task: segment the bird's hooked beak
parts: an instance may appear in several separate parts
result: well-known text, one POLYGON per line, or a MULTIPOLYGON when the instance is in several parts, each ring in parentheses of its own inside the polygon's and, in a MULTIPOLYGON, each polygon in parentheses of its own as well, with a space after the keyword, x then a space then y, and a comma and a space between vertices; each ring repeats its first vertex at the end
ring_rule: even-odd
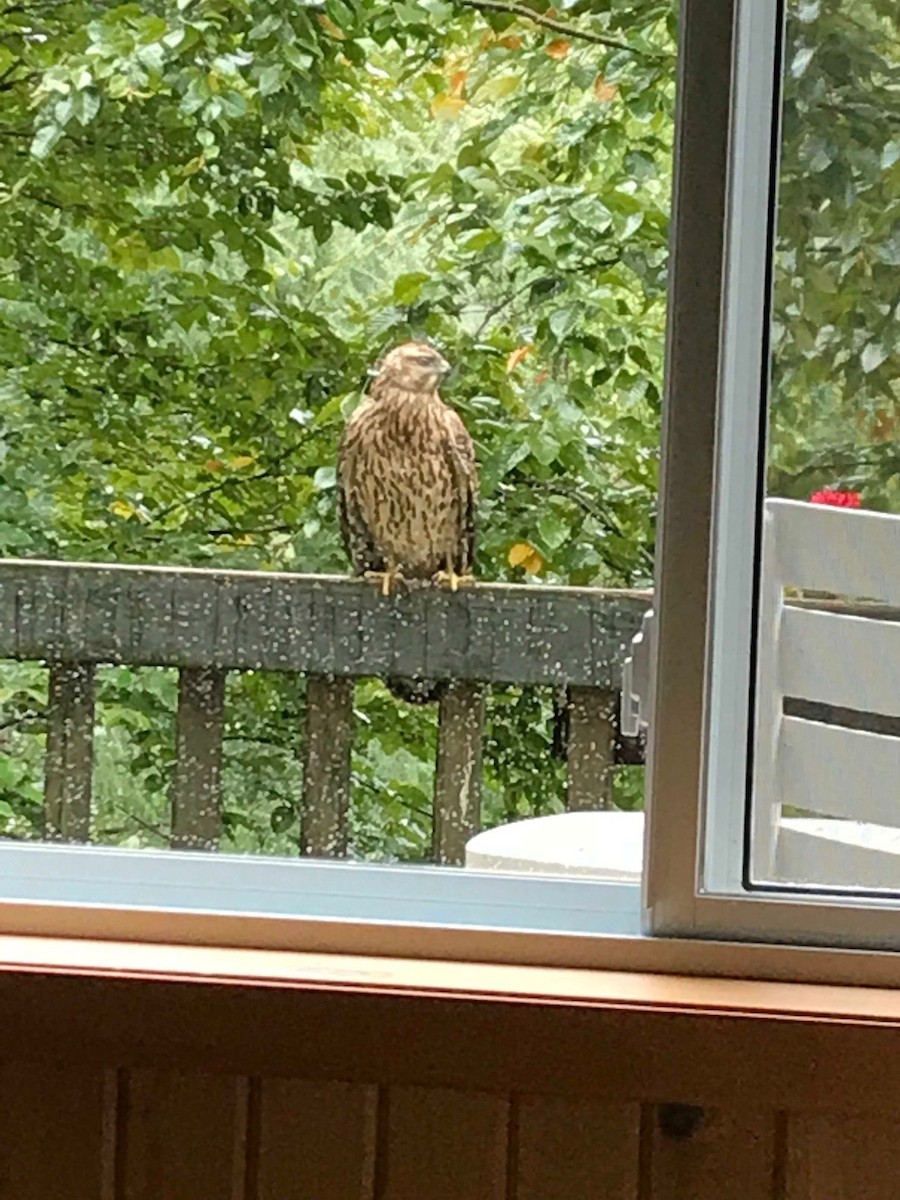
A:
POLYGON ((439 356, 438 362, 436 368, 441 380, 445 379, 452 373, 452 367, 443 357, 439 356))

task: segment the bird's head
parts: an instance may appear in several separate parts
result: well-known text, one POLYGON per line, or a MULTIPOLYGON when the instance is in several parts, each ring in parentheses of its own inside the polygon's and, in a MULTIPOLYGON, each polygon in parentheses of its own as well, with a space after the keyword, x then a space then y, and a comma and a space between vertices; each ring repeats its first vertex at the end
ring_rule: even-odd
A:
POLYGON ((411 341, 402 344, 389 352, 380 363, 374 376, 379 388, 385 386, 412 393, 433 394, 452 368, 436 349, 424 342, 411 341))

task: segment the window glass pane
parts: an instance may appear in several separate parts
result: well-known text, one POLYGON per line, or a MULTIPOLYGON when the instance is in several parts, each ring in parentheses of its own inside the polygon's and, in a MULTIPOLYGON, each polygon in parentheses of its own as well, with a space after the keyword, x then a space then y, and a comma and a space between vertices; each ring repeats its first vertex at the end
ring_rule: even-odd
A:
MULTIPOLYGON (((79 0, 48 7, 15 6, 0 18, 0 346, 0 834, 7 842, 70 841, 133 849, 200 848, 240 854, 459 865, 476 830, 566 811, 640 808, 643 748, 617 732, 620 664, 651 598, 675 62, 672 0, 570 11, 550 21, 436 1, 338 0, 325 6, 143 2, 121 7, 79 0), (339 443, 368 386, 396 408, 395 424, 361 433, 336 474, 339 443), (399 567, 406 580, 349 581, 347 538, 358 571, 399 567), (393 360, 373 386, 369 372, 410 339, 430 343, 393 360), (496 589, 454 586, 471 569, 496 589), (477 508, 477 549, 472 563, 468 528, 477 508), (463 424, 431 398, 438 387, 463 424)), ((576 875, 608 872, 595 826, 554 847, 543 866, 576 875)), ((632 880, 640 870, 640 833, 628 824, 613 855, 632 880)), ((542 868, 540 835, 509 860, 542 868)))
POLYGON ((900 290, 900 10, 889 0, 793 0, 788 4, 772 326, 772 377, 758 638, 757 734, 750 880, 865 891, 900 890, 900 461, 898 457, 900 290))

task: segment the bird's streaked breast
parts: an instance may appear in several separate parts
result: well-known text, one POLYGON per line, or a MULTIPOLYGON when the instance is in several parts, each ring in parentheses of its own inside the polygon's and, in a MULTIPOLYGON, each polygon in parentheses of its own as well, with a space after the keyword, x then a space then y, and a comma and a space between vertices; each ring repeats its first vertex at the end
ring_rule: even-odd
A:
POLYGON ((386 555, 421 575, 432 575, 444 565, 447 554, 454 552, 461 535, 462 506, 447 449, 447 431, 442 416, 443 403, 438 399, 428 400, 401 394, 381 399, 365 413, 365 427, 359 427, 359 449, 355 459, 354 478, 347 481, 357 494, 368 527, 386 555))

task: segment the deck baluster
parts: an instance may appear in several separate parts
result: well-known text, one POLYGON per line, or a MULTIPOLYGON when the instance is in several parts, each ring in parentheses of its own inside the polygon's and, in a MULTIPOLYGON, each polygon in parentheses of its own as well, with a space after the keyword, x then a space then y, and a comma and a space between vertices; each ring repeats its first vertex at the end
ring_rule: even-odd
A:
POLYGON ((44 792, 44 839, 84 842, 90 839, 93 753, 94 701, 94 666, 88 663, 51 663, 49 669, 47 731, 44 792))
POLYGON ((350 777, 353 728, 353 679, 311 675, 307 678, 307 703, 303 813, 301 827, 301 853, 316 857, 340 857, 346 852, 350 789, 350 777))
POLYGON ((176 763, 171 795, 171 848, 214 850, 218 848, 222 830, 221 795, 221 772, 224 719, 225 670, 205 668, 182 668, 179 679, 179 695, 176 725, 176 763))
POLYGON ((486 688, 482 684, 463 681, 451 681, 440 700, 438 745, 435 775, 433 811, 433 858, 439 864, 461 865, 464 861, 466 842, 480 829, 482 774, 482 752, 486 688))
POLYGON ((612 788, 615 762, 616 712, 619 700, 618 693, 599 688, 572 687, 568 694, 569 713, 567 809, 571 811, 607 809, 612 808, 612 788))

